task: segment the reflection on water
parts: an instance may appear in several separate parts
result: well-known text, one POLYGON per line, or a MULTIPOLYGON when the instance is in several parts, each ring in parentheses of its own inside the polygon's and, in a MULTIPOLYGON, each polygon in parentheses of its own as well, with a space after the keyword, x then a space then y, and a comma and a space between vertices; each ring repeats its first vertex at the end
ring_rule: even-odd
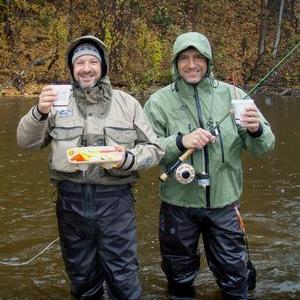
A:
MULTIPOLYGON (((257 99, 258 105, 271 124, 277 139, 276 150, 262 159, 254 159, 246 154, 244 164, 245 179, 242 210, 247 227, 252 259, 256 266, 258 274, 256 291, 250 293, 250 298, 258 300, 275 299, 300 299, 300 258, 299 251, 300 241, 299 237, 300 213, 299 203, 300 197, 299 139, 297 134, 300 128, 300 119, 297 113, 300 109, 300 99, 275 97, 257 99)), ((0 224, 0 261, 20 262, 29 259, 57 237, 57 232, 54 207, 55 191, 48 182, 47 165, 47 150, 39 151, 23 151, 17 147, 15 137, 18 120, 29 108, 36 99, 9 98, 0 98, 0 224)), ((166 281, 161 271, 158 240, 158 180, 159 170, 157 168, 143 173, 141 179, 135 188, 140 264, 140 272, 144 293, 143 299, 167 299, 166 290, 166 281)), ((65 274, 58 243, 30 264, 23 266, 0 266, 1 277, 0 286, 0 299, 10 300, 17 299, 53 299, 57 300, 69 299, 69 282, 65 274)), ((201 272, 196 280, 197 294, 196 299, 220 300, 220 294, 203 256, 201 262, 201 272)))

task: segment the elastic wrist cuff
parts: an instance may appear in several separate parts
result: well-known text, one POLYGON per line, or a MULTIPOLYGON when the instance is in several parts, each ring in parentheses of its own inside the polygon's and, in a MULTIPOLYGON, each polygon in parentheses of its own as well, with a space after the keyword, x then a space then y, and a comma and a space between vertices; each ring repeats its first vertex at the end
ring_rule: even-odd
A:
POLYGON ((120 169, 127 170, 131 169, 134 164, 135 160, 135 158, 133 154, 129 151, 126 151, 125 154, 125 158, 123 163, 120 168, 120 169))
POLYGON ((178 134, 176 138, 176 144, 178 148, 181 152, 185 151, 186 149, 183 144, 182 139, 183 141, 183 136, 179 131, 178 134))
POLYGON ((48 118, 48 114, 44 114, 40 112, 37 105, 36 105, 32 111, 32 114, 35 119, 39 121, 42 121, 47 119, 48 118))
POLYGON ((254 138, 256 138, 260 137, 263 133, 263 128, 261 124, 262 123, 259 123, 259 127, 258 127, 257 131, 253 132, 250 132, 248 129, 247 131, 250 136, 254 138))

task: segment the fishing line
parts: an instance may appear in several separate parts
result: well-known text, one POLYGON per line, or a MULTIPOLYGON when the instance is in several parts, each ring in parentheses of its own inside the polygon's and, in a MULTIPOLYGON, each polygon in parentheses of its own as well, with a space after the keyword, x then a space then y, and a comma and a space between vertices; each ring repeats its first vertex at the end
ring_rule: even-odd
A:
POLYGON ((59 240, 59 237, 58 237, 50 243, 41 251, 33 257, 27 261, 19 263, 10 262, 4 261, 0 261, 1 266, 2 265, 15 266, 21 266, 26 265, 30 263, 36 259, 41 255, 54 244, 59 240))

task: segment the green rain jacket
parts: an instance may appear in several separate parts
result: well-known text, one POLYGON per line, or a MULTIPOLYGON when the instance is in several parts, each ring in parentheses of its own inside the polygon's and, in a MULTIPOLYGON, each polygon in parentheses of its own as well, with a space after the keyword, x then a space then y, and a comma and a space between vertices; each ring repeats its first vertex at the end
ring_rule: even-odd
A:
MULTIPOLYGON (((205 129, 209 130, 231 110, 231 101, 234 97, 234 90, 232 85, 214 79, 211 71, 212 61, 212 54, 210 44, 206 37, 198 33, 191 32, 181 35, 175 42, 173 48, 172 66, 175 82, 155 92, 146 103, 144 109, 161 143, 165 149, 166 153, 161 163, 162 171, 166 170, 182 153, 175 141, 179 134, 187 134, 200 126, 199 118, 201 118, 205 129), (189 47, 194 47, 208 59, 208 71, 206 77, 195 86, 187 84, 180 78, 177 68, 177 57, 179 53, 189 47), (197 111, 197 100, 200 107, 197 111)), ((207 145, 207 159, 205 159, 204 150, 196 150, 192 156, 187 162, 193 166, 197 175, 205 170, 205 163, 210 179, 210 186, 205 189, 194 182, 187 184, 181 184, 173 176, 169 176, 167 180, 160 185, 160 194, 161 200, 170 204, 186 207, 217 208, 231 204, 240 198, 242 191, 242 168, 241 153, 244 149, 253 155, 260 155, 274 148, 275 139, 269 124, 261 114, 261 123, 259 132, 255 134, 249 134, 246 129, 236 124, 233 117, 229 117, 220 125, 216 143, 207 145)), ((243 90, 237 89, 241 99, 246 94, 243 90)))

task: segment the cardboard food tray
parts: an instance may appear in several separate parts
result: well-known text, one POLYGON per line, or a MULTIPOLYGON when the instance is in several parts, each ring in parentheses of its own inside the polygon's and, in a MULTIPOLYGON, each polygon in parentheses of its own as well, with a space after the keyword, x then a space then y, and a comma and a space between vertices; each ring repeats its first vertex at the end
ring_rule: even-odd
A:
POLYGON ((116 151, 114 147, 106 146, 90 146, 88 147, 82 147, 68 148, 67 153, 68 161, 73 164, 84 164, 107 163, 112 163, 120 161, 122 157, 122 152, 116 151))

